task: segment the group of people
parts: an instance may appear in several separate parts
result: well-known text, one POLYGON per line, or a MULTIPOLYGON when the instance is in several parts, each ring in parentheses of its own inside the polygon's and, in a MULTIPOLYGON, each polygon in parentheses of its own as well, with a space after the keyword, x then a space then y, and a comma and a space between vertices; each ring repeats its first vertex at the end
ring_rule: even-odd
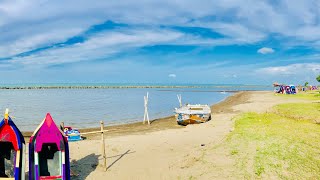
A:
POLYGON ((279 85, 274 87, 278 87, 275 91, 276 93, 287 94, 296 94, 297 92, 297 90, 295 86, 293 85, 279 85))
POLYGON ((316 86, 309 86, 307 87, 302 87, 302 91, 313 90, 318 90, 318 87, 316 86))
POLYGON ((300 85, 296 87, 297 86, 291 85, 286 85, 277 83, 273 83, 273 85, 275 88, 275 93, 288 94, 295 94, 299 91, 305 91, 314 90, 318 90, 318 87, 316 86, 302 86, 300 85))

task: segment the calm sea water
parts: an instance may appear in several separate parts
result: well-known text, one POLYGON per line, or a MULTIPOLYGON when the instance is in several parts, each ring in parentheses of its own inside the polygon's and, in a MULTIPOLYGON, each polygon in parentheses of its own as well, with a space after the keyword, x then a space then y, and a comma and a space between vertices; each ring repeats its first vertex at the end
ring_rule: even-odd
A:
POLYGON ((9 108, 15 122, 21 131, 33 131, 43 119, 49 111, 57 124, 63 121, 66 126, 69 125, 78 128, 98 127, 100 119, 104 121, 106 125, 111 125, 141 121, 143 120, 144 108, 143 96, 149 91, 149 115, 150 119, 154 119, 166 116, 173 115, 174 108, 180 106, 176 95, 181 93, 183 103, 198 103, 211 105, 222 100, 232 93, 225 93, 215 92, 217 90, 271 90, 271 88, 265 87, 240 87, 236 88, 230 87, 223 87, 223 89, 219 88, 172 88, 168 89, 160 88, 116 89, 43 89, 21 90, 0 90, 0 110, 4 112, 5 108, 9 108))

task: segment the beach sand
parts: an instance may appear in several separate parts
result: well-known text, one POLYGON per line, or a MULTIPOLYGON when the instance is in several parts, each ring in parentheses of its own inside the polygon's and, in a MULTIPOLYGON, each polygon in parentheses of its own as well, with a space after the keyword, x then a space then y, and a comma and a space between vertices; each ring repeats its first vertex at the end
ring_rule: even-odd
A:
MULTIPOLYGON (((265 112, 276 104, 292 102, 300 102, 305 100, 280 98, 276 96, 271 92, 239 92, 229 97, 223 101, 212 106, 212 120, 206 123, 184 126, 177 125, 174 116, 153 121, 151 125, 139 123, 108 127, 109 132, 105 133, 105 138, 108 170, 105 173, 100 165, 102 161, 100 135, 88 136, 86 140, 70 143, 70 157, 72 161, 71 168, 74 174, 80 174, 76 177, 72 177, 72 179, 135 179, 139 180, 148 179, 191 179, 195 177, 198 179, 238 179, 236 171, 234 168, 234 163, 225 150, 215 148, 223 141, 227 134, 233 130, 234 123, 233 118, 238 115, 244 112, 265 112), (204 163, 202 158, 205 154, 208 157, 204 163), (210 166, 210 171, 207 162, 213 163, 214 167, 210 166)), ((94 129, 88 129, 86 131, 96 130, 94 129)))

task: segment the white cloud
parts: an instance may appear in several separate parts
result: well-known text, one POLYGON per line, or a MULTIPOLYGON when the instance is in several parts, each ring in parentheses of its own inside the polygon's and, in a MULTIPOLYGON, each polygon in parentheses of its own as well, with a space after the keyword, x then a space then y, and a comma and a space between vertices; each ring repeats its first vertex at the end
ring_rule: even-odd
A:
MULTIPOLYGON (((167 44, 197 45, 210 46, 254 44, 276 34, 278 39, 286 38, 286 43, 294 45, 304 45, 319 49, 320 35, 320 24, 318 20, 320 5, 320 1, 293 1, 285 0, 274 3, 263 1, 228 1, 222 0, 212 1, 206 0, 199 2, 184 0, 171 1, 167 0, 159 1, 143 1, 126 0, 121 2, 117 1, 101 1, 97 0, 89 1, 84 0, 56 1, 44 1, 40 2, 36 0, 23 1, 15 0, 2 0, 0 4, 0 57, 5 57, 64 41, 85 31, 92 26, 109 20, 120 23, 129 24, 128 30, 121 32, 115 30, 107 35, 99 33, 88 37, 89 41, 80 44, 47 50, 27 57, 17 58, 13 60, 30 64, 38 63, 43 64, 73 62, 105 57, 110 54, 122 52, 130 48, 137 48, 148 45, 167 44), (162 29, 163 26, 201 27, 211 29, 227 37, 221 38, 203 37, 196 35, 191 35, 185 32, 178 32, 162 29), (154 32, 153 36, 149 34, 144 35, 142 30, 131 32, 132 25, 142 27, 145 32, 154 32)), ((262 54, 273 53, 273 49, 265 47, 257 51, 262 54)))
POLYGON ((116 53, 128 50, 132 48, 161 43, 169 42, 178 38, 183 35, 181 33, 173 31, 161 30, 153 30, 134 29, 130 30, 114 32, 107 32, 99 33, 82 43, 75 44, 71 46, 63 47, 59 47, 53 48, 36 53, 29 56, 21 57, 17 57, 13 58, 10 62, 15 63, 26 64, 24 65, 33 64, 55 64, 68 63, 82 61, 92 60, 102 58, 106 58, 116 53))
POLYGON ((25 36, 14 40, 12 41, 8 41, 0 43, 0 53, 2 57, 12 56, 13 55, 28 51, 33 50, 37 48, 50 45, 58 42, 62 42, 71 37, 81 32, 81 29, 71 28, 63 31, 58 30, 60 29, 54 30, 49 30, 46 32, 40 32, 37 34, 30 34, 29 36, 25 36))
POLYGON ((197 25, 212 29, 214 31, 229 37, 233 40, 234 44, 240 44, 240 42, 245 43, 252 43, 257 42, 263 40, 266 36, 266 34, 247 27, 242 24, 236 23, 216 22, 212 23, 211 22, 207 23, 195 23, 195 25, 197 25))
POLYGON ((279 82, 287 84, 302 84, 307 81, 311 83, 311 84, 315 84, 317 83, 316 78, 320 73, 320 63, 298 63, 294 64, 290 64, 285 66, 273 66, 262 68, 256 69, 254 72, 256 77, 267 80, 270 84, 274 82, 279 82))
POLYGON ((85 42, 67 46, 65 47, 55 47, 32 54, 28 56, 20 57, 14 57, 10 62, 14 64, 33 65, 45 65, 67 63, 95 60, 101 58, 107 58, 115 54, 127 51, 135 48, 160 44, 183 45, 229 45, 234 43, 235 41, 229 38, 221 39, 205 39, 197 36, 187 35, 181 32, 172 30, 145 29, 139 28, 131 28, 130 30, 126 29, 114 31, 110 31, 97 33, 92 36, 89 36, 85 42))
POLYGON ((264 47, 257 50, 257 52, 261 54, 269 54, 274 53, 274 49, 266 47, 264 47))
POLYGON ((169 74, 168 77, 171 78, 176 78, 176 74, 169 74))
POLYGON ((271 75, 282 75, 301 74, 314 74, 319 73, 320 75, 320 63, 298 63, 296 64, 292 64, 284 66, 277 66, 261 68, 256 71, 256 72, 263 73, 271 75))

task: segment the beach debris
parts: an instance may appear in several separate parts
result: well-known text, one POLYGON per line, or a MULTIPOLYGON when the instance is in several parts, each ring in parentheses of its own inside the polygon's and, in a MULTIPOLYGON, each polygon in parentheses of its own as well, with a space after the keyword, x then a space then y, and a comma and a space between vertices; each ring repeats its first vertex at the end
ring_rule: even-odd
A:
POLYGON ((205 146, 205 144, 201 144, 201 146, 205 146))

